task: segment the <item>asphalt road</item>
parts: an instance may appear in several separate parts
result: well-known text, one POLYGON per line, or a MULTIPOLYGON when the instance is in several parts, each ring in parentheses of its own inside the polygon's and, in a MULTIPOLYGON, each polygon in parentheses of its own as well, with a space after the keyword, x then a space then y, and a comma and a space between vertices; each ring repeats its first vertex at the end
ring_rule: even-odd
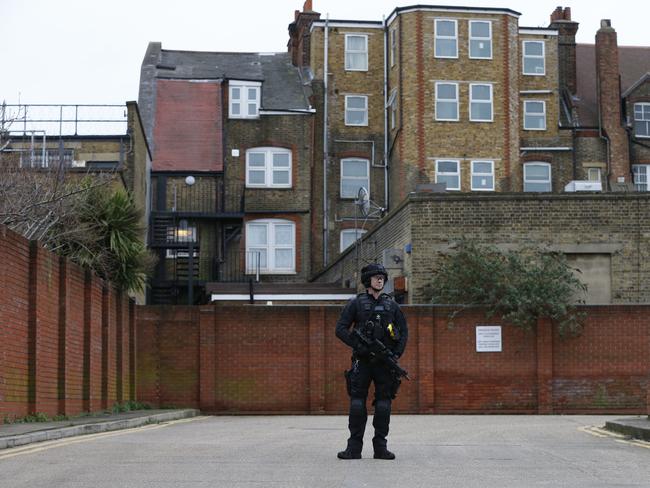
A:
POLYGON ((537 487, 606 488, 650 486, 650 443, 621 438, 600 429, 609 417, 601 416, 393 416, 388 446, 398 455, 395 461, 372 460, 370 418, 363 460, 339 461, 335 453, 345 446, 347 418, 340 416, 263 416, 199 417, 122 431, 77 437, 0 451, 0 485, 10 487, 94 487, 212 487, 245 488, 254 487, 310 488, 341 487, 406 487, 519 488, 537 487))

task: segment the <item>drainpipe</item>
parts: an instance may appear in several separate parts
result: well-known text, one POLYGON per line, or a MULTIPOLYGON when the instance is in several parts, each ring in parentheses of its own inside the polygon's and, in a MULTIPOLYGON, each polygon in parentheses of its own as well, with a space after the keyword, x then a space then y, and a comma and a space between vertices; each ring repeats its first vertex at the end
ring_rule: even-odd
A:
POLYGON ((328 158, 328 41, 329 19, 329 12, 326 16, 324 32, 324 96, 323 119, 323 267, 327 266, 328 260, 328 207, 327 184, 328 158))
POLYGON ((384 206, 386 213, 389 209, 388 190, 388 115, 391 108, 387 106, 388 96, 388 62, 389 64, 388 55, 388 30, 385 16, 382 16, 382 20, 384 29, 384 157, 384 206))
POLYGON ((610 142, 609 137, 604 134, 602 128, 602 104, 601 99, 600 76, 600 70, 597 62, 597 76, 596 80, 597 86, 598 108, 598 119, 599 137, 606 142, 606 166, 607 170, 606 181, 606 189, 611 191, 611 185, 610 180, 611 172, 610 149, 610 142))

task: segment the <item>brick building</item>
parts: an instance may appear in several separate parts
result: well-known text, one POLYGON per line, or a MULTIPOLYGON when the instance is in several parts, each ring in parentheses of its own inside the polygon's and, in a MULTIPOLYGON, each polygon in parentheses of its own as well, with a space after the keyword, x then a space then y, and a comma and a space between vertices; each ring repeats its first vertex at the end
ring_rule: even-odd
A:
POLYGON ((163 50, 160 43, 151 42, 141 67, 140 98, 145 126, 153 147, 151 245, 158 252, 159 262, 152 286, 151 303, 193 303, 205 299, 206 284, 212 283, 212 291, 237 289, 251 281, 280 282, 305 282, 312 272, 308 249, 312 246, 310 211, 312 205, 311 150, 314 134, 314 111, 309 102, 309 89, 286 53, 230 53, 163 50))
MULTIPOLYGON (((650 106, 650 48, 617 47, 615 30, 604 20, 593 47, 574 43, 578 27, 569 8, 557 7, 547 28, 520 26, 518 12, 509 9, 418 5, 395 8, 385 20, 323 19, 308 0, 289 26, 288 53, 274 55, 167 51, 151 42, 142 66, 140 103, 154 150, 153 246, 160 250, 161 264, 156 281, 163 291, 190 289, 197 283, 242 281, 254 275, 267 284, 322 280, 338 256, 400 206, 411 193, 424 190, 480 196, 505 193, 516 202, 516 193, 612 192, 648 189, 650 106), (365 188, 368 200, 365 210, 359 204, 359 188, 365 188), (257 258, 270 261, 253 270, 250 265, 257 258), (286 255, 288 268, 270 262, 286 255), (275 234, 287 237, 286 244, 273 241, 275 234), (274 164, 289 163, 289 172, 274 164)), ((401 249, 397 238, 383 244, 385 250, 401 249)), ((382 249, 376 249, 372 259, 382 259, 382 249)), ((522 233, 513 240, 530 241, 522 233)), ((484 238, 477 226, 473 233, 484 238)), ((607 233, 606 226, 593 232, 607 233)))

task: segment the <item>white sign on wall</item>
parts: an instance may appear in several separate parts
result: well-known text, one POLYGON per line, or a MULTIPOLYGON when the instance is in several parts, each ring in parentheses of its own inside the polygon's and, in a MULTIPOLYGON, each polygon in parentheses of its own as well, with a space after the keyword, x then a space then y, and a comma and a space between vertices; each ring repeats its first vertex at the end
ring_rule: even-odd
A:
POLYGON ((476 325, 476 352, 502 352, 502 341, 501 326, 483 325, 476 325))

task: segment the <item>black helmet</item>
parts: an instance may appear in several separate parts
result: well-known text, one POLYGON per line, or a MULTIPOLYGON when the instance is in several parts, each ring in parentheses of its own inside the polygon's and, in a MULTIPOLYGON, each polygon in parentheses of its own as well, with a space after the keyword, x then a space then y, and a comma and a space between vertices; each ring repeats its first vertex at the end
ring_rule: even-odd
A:
POLYGON ((388 275, 386 270, 383 265, 375 263, 363 267, 361 270, 361 280, 363 284, 366 288, 370 288, 371 277, 377 275, 383 275, 386 282, 388 275))

